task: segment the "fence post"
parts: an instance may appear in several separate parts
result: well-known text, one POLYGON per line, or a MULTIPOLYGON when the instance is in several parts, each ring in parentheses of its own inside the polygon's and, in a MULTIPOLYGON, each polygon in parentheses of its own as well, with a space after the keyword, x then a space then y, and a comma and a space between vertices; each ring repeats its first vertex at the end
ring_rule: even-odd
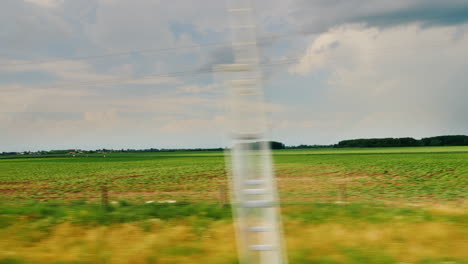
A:
POLYGON ((227 201, 227 189, 225 185, 224 184, 220 184, 219 187, 219 197, 220 205, 222 208, 226 207, 227 201))
POLYGON ((109 205, 108 188, 107 183, 105 183, 105 184, 101 186, 101 205, 104 210, 108 210, 109 209, 109 205))
POLYGON ((342 202, 346 202, 347 197, 346 196, 346 185, 345 183, 341 183, 340 185, 339 183, 339 201, 342 202))

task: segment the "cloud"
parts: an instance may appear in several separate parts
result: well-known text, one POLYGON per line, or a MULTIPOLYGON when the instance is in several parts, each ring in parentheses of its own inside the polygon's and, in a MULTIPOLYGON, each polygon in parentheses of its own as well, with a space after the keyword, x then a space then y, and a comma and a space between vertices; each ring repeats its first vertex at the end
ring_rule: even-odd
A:
MULTIPOLYGON (((58 140, 64 145, 68 142, 79 142, 85 146, 101 143, 121 145, 127 141, 146 148, 145 141, 163 145, 176 144, 186 147, 194 142, 210 145, 221 132, 210 129, 225 109, 224 86, 212 84, 211 75, 182 75, 175 77, 143 77, 167 73, 200 69, 211 70, 215 64, 232 63, 233 55, 229 46, 203 46, 207 43, 229 43, 229 24, 224 1, 212 0, 163 1, 159 0, 25 0, 5 0, 0 11, 0 43, 2 62, 0 68, 0 112, 2 136, 0 144, 23 146, 43 143, 44 148, 58 140), (92 57, 110 53, 123 53, 119 56, 92 57), (61 60, 61 58, 90 57, 83 60, 61 60), (165 52, 137 52, 168 48, 165 52), (184 50, 172 49, 181 46, 195 46, 184 50), (29 62, 55 60, 48 63, 35 64, 29 62)), ((263 39, 259 42, 266 54, 261 61, 268 62, 300 55, 301 61, 284 74, 277 66, 273 74, 267 67, 267 95, 274 103, 262 105, 276 120, 273 124, 280 138, 298 143, 332 143, 341 136, 420 135, 467 131, 465 102, 467 77, 464 71, 467 67, 467 2, 463 0, 402 0, 384 1, 362 0, 288 0, 280 1, 254 0, 257 9, 259 37, 279 34, 284 37, 263 39)))
POLYGON ((83 118, 83 114, 78 112, 10 112, 8 113, 2 113, 4 117, 8 117, 9 120, 33 121, 38 120, 65 121, 63 120, 82 120, 83 118))
POLYGON ((140 79, 136 78, 132 80, 130 79, 127 81, 122 81, 125 83, 130 84, 149 85, 171 84, 180 84, 184 83, 179 79, 174 77, 143 77, 140 79))
POLYGON ((29 63, 29 61, 21 60, 9 60, 4 62, 0 68, 4 72, 20 73, 23 72, 42 72, 54 77, 59 80, 65 80, 69 82, 84 81, 92 81, 110 79, 117 77, 110 74, 104 74, 98 73, 97 69, 91 63, 84 61, 76 61, 70 60, 54 61, 42 63, 29 63))
POLYGON ((406 8, 402 8, 397 10, 392 10, 375 14, 364 14, 353 19, 352 20, 366 23, 373 26, 381 26, 385 27, 410 23, 419 22, 425 26, 456 25, 468 22, 468 2, 456 0, 451 1, 414 1, 414 4, 406 8))
POLYGON ((190 85, 182 86, 177 88, 177 93, 184 94, 191 94, 210 93, 222 93, 223 91, 221 86, 217 84, 210 84, 208 85, 190 85))
POLYGON ((168 116, 160 120, 122 119, 116 117, 115 113, 110 112, 88 112, 85 119, 35 118, 12 118, 11 114, 0 113, 0 129, 2 133, 2 144, 0 144, 0 151, 13 151, 80 148, 86 149, 107 148, 148 148, 152 147, 161 148, 175 148, 218 147, 223 145, 222 123, 222 118, 218 117, 199 119, 185 119, 175 116, 168 116))
POLYGON ((34 4, 42 7, 51 8, 57 8, 61 6, 64 2, 66 0, 25 0, 25 2, 33 3, 34 4))
POLYGON ((106 112, 85 112, 84 114, 84 118, 82 118, 86 121, 91 121, 104 122, 108 123, 114 121, 118 119, 117 113, 114 111, 108 111, 106 112))
POLYGON ((168 47, 174 44, 173 36, 168 26, 168 21, 163 17, 158 15, 162 10, 163 7, 159 1, 127 1, 123 0, 119 1, 96 1, 96 10, 95 21, 86 25, 85 31, 92 42, 105 50, 114 51, 131 50, 149 47, 168 47))
POLYGON ((73 32, 71 25, 58 14, 50 11, 49 8, 45 9, 38 6, 15 0, 4 0, 0 12, 0 46, 3 57, 16 57, 22 58, 29 57, 40 58, 51 49, 51 42, 56 47, 61 44, 72 42, 73 32))
POLYGON ((466 30, 467 26, 422 27, 417 24, 387 28, 368 27, 359 24, 336 27, 321 35, 311 44, 298 64, 290 68, 291 73, 306 75, 313 72, 329 72, 327 82, 327 95, 329 107, 325 106, 321 111, 341 111, 346 110, 357 113, 360 117, 353 126, 362 133, 366 131, 379 131, 373 136, 412 135, 420 135, 468 131, 466 123, 460 117, 468 113, 468 107, 464 101, 468 97, 466 68, 468 68, 468 34, 459 34, 460 30, 466 30))
POLYGON ((138 1, 128 0, 119 0, 117 1, 95 1, 95 13, 94 20, 85 26, 85 31, 88 37, 97 45, 104 49, 113 50, 128 50, 144 48, 164 48, 177 46, 177 44, 182 44, 193 43, 193 38, 197 35, 201 35, 219 32, 225 33, 227 20, 226 20, 224 4, 219 1, 213 0, 209 0, 201 2, 194 0, 190 0, 181 2, 177 1, 164 1, 142 0, 138 1), (191 32, 182 34, 172 31, 172 24, 184 24, 192 26, 191 32))
POLYGON ((190 133, 212 133, 213 130, 218 131, 225 129, 225 118, 222 116, 216 116, 211 119, 192 119, 172 120, 159 128, 158 130, 167 133, 178 133, 190 131, 190 133))
POLYGON ((316 0, 312 1, 306 0, 299 0, 294 2, 296 8, 292 15, 290 23, 297 25, 304 31, 312 33, 321 33, 326 31, 331 28, 341 25, 351 23, 364 23, 372 27, 387 27, 415 23, 419 23, 427 26, 454 25, 468 22, 468 2, 461 0, 449 0, 445 1, 431 0, 403 0, 383 1, 361 0, 316 0))
POLYGON ((41 86, 58 87, 62 87, 66 88, 71 87, 102 85, 107 85, 111 84, 120 85, 124 84, 143 85, 182 84, 180 79, 168 76, 157 76, 151 77, 151 75, 139 77, 134 75, 135 73, 134 65, 127 64, 111 68, 105 71, 100 71, 92 64, 86 61, 74 60, 64 60, 39 63, 28 63, 28 61, 16 60, 0 60, 0 70, 6 73, 40 73, 47 74, 50 85, 43 85, 41 86))
POLYGON ((0 98, 0 112, 69 112, 71 109, 73 112, 77 105, 82 104, 86 105, 86 102, 79 101, 82 98, 94 95, 94 92, 89 90, 72 90, 53 88, 38 88, 20 85, 2 85, 0 88, 0 92, 2 95, 0 98))

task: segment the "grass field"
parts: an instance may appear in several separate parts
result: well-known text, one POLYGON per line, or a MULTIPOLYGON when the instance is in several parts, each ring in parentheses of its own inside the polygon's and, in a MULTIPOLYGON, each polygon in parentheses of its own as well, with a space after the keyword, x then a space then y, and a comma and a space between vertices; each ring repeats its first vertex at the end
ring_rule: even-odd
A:
MULTIPOLYGON (((0 158, 0 263, 237 263, 230 209, 219 207, 219 188, 228 184, 225 169, 224 152, 161 152, 157 153, 114 153, 70 156, 40 157, 13 156, 0 158), (100 204, 102 186, 107 186, 110 205, 104 210, 100 204)), ((466 197, 468 190, 468 147, 419 147, 415 148, 283 150, 273 152, 283 210, 290 263, 468 263, 468 225, 466 197)))
MULTIPOLYGON (((111 197, 115 199, 166 199, 196 202, 197 201, 214 202, 218 197, 219 186, 227 183, 223 152, 164 152, 160 153, 118 153, 86 155, 39 158, 0 158, 0 196, 1 200, 18 199, 90 199, 99 197, 100 186, 108 184, 111 197)), ((281 197, 285 201, 299 202, 310 201, 336 201, 340 184, 346 184, 347 194, 350 200, 378 200, 424 202, 460 201, 468 190, 468 147, 433 147, 429 148, 348 149, 284 150, 275 152, 275 161, 281 197)))

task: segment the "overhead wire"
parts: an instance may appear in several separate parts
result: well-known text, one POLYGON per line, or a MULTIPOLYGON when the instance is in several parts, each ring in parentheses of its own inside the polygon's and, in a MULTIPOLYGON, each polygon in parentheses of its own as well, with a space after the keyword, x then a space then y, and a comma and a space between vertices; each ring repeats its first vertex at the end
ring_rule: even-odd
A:
MULTIPOLYGON (((143 49, 126 51, 111 53, 95 55, 81 56, 75 57, 61 58, 46 60, 29 61, 13 63, 0 63, 0 67, 12 67, 32 65, 37 65, 51 63, 73 61, 89 60, 102 59, 123 56, 134 54, 155 54, 179 50, 213 47, 228 47, 232 45, 232 42, 219 42, 215 43, 211 43, 192 45, 182 46, 176 47, 172 47, 149 49, 143 49)), ((267 41, 270 40, 280 39, 293 36, 313 35, 317 33, 313 31, 310 32, 306 31, 297 31, 288 33, 275 35, 264 37, 258 39, 258 43, 261 45, 267 41)), ((440 45, 443 43, 436 42, 432 42, 430 47, 440 45)), ((369 49, 367 52, 371 53, 375 51, 369 49)), ((386 49, 390 49, 394 47, 389 47, 386 49)))
POLYGON ((17 66, 30 65, 51 63, 58 62, 74 61, 98 59, 105 58, 122 56, 134 54, 157 53, 170 51, 174 50, 178 50, 196 48, 215 46, 228 45, 221 43, 210 43, 212 44, 195 45, 175 47, 162 48, 158 49, 147 49, 135 50, 120 52, 111 53, 98 55, 94 55, 78 57, 62 58, 47 60, 31 61, 27 62, 11 63, 0 64, 0 66, 17 66))
MULTIPOLYGON (((6 63, 0 64, 0 67, 11 67, 43 64, 59 62, 73 61, 90 60, 107 58, 123 56, 134 54, 147 54, 152 53, 154 54, 178 50, 191 49, 211 47, 221 47, 225 46, 227 47, 232 45, 232 42, 219 42, 215 43, 211 43, 192 45, 183 46, 175 47, 157 48, 153 49, 143 49, 126 51, 103 54, 73 57, 52 59, 48 60, 27 61, 23 62, 11 63, 6 63)), ((296 35, 301 35, 312 34, 302 31, 292 32, 285 34, 281 34, 265 37, 259 38, 259 43, 261 43, 270 40, 279 39, 296 35)))
MULTIPOLYGON (((120 84, 129 83, 137 81, 149 80, 154 79, 176 77, 190 75, 194 75, 210 73, 221 72, 214 69, 197 69, 193 70, 170 72, 165 74, 149 75, 141 77, 127 78, 121 78, 98 80, 80 82, 66 83, 51 85, 43 86, 41 87, 54 88, 76 87, 85 86, 90 86, 112 84, 120 84)), ((286 65, 292 64, 297 62, 301 59, 297 58, 291 58, 287 59, 274 61, 266 63, 261 63, 260 66, 264 67, 268 67, 286 65)))
MULTIPOLYGON (((99 59, 122 56, 133 54, 159 53, 179 50, 197 48, 231 46, 233 42, 220 42, 218 43, 211 43, 199 45, 193 45, 153 49, 145 49, 111 53, 98 55, 94 55, 78 57, 62 58, 47 60, 0 64, 0 67, 11 67, 43 64, 50 63, 72 61, 88 60, 99 59)), ((175 77, 187 75, 195 75, 216 72, 212 69, 197 69, 195 70, 179 71, 163 74, 143 76, 144 77, 124 78, 120 78, 100 80, 87 81, 49 85, 41 87, 53 88, 70 87, 93 85, 100 85, 120 83, 129 83, 139 81, 161 78, 175 77)), ((293 35, 303 35, 309 33, 303 32, 290 32, 290 33, 265 37, 259 38, 259 43, 260 43, 270 40, 280 39, 285 37, 289 37, 293 35)), ((292 58, 283 60, 261 64, 260 66, 268 67, 273 66, 291 64, 297 62, 298 58, 290 59, 292 58)))

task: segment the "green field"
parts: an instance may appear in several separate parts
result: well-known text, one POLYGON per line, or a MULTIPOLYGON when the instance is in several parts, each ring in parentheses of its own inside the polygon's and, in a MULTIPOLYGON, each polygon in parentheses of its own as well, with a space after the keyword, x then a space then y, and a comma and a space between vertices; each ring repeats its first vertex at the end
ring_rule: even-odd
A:
MULTIPOLYGON (((223 152, 158 152, 154 153, 117 153, 50 156, 4 156, 0 158, 0 263, 236 263, 235 247, 230 208, 220 208, 220 187, 228 185, 223 152), (108 191, 108 206, 103 207, 101 203, 103 185, 108 191)), ((444 263, 466 263, 468 227, 466 196, 468 192, 468 147, 419 147, 413 148, 333 149, 280 150, 273 152, 285 226, 290 263, 416 263, 421 264, 444 263)))
MULTIPOLYGON (((12 157, 0 159, 0 196, 1 200, 24 199, 88 199, 99 198, 101 185, 107 185, 112 199, 166 199, 195 202, 201 201, 214 202, 218 197, 219 185, 227 185, 224 156, 223 152, 161 152, 159 153, 114 153, 70 156, 25 158, 12 157)), ((460 201, 468 191, 468 147, 422 147, 418 148, 359 149, 281 150, 275 152, 275 161, 281 198, 286 202, 325 201, 333 201, 337 199, 340 186, 346 184, 346 196, 351 200, 366 200, 428 202, 460 201)))

